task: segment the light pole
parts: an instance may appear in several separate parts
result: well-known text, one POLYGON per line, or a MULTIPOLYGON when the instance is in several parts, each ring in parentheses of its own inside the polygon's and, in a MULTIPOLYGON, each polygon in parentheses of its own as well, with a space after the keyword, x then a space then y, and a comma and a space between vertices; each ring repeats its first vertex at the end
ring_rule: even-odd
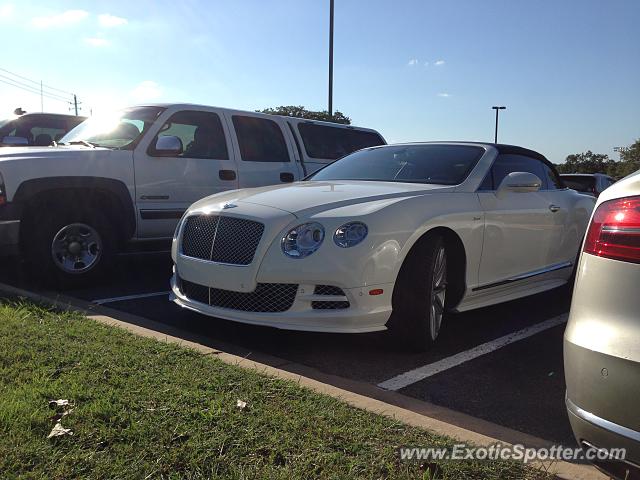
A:
POLYGON ((330 17, 329 40, 329 73, 328 96, 328 112, 331 117, 333 114, 333 47, 334 25, 334 0, 330 0, 330 17))
POLYGON ((504 106, 491 106, 493 107, 490 107, 496 111, 495 124, 495 134, 494 143, 498 144, 498 126, 499 110, 503 110, 507 108, 504 106))

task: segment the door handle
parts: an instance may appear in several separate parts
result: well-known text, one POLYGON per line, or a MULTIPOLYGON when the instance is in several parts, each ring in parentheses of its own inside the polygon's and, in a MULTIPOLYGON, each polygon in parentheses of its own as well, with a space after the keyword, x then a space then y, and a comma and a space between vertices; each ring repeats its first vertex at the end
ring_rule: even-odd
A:
POLYGON ((558 207, 560 206, 554 205, 553 204, 549 206, 549 210, 554 213, 560 210, 562 208, 558 207))
POLYGON ((290 183, 294 181, 294 176, 292 173, 288 172, 283 172, 281 173, 280 174, 280 180, 283 182, 290 183))
POLYGON ((235 180, 236 178, 236 172, 232 170, 219 170, 219 176, 220 180, 235 180))

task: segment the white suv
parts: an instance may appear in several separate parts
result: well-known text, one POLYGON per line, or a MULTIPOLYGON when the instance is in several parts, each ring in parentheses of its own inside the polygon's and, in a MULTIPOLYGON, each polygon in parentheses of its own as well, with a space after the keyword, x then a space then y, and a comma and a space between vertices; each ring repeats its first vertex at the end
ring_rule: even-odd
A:
POLYGON ((110 116, 92 117, 68 133, 54 148, 14 148, 0 154, 0 253, 21 253, 39 275, 66 281, 97 276, 112 255, 134 241, 171 239, 177 222, 189 205, 202 198, 220 191, 294 182, 338 158, 361 148, 386 143, 381 135, 373 130, 343 125, 205 106, 181 104, 157 104, 128 108, 110 116))

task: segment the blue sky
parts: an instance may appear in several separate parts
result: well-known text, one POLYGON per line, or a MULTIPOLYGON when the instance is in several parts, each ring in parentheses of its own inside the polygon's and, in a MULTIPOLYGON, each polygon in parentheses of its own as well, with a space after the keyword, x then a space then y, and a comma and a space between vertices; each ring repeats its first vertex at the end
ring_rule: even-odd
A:
MULTIPOLYGON (((508 106, 501 115, 500 140, 533 148, 559 163, 568 154, 589 149, 618 158, 611 148, 632 143, 640 134, 640 0, 579 1, 561 0, 452 0, 442 1, 335 0, 335 40, 334 107, 349 115, 355 124, 377 128, 390 142, 429 140, 493 140, 493 104, 508 106)), ((0 2, 1 68, 79 95, 87 113, 147 101, 192 102, 251 110, 286 104, 303 105, 314 110, 327 108, 328 0, 112 1, 0 2)), ((19 106, 31 111, 40 110, 40 97, 0 82, 0 112, 7 113, 19 106)), ((67 104, 45 98, 44 111, 67 111, 67 104)))

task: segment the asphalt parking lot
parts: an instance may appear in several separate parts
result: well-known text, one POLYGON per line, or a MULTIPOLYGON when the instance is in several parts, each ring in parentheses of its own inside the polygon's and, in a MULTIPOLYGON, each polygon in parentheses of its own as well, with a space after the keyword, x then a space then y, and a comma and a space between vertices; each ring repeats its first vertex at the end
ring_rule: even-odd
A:
MULTIPOLYGON (((386 389, 552 442, 574 445, 564 406, 564 376, 562 358, 562 337, 570 300, 570 291, 564 288, 499 305, 461 314, 450 314, 445 320, 440 339, 430 352, 419 354, 406 353, 393 346, 385 332, 369 334, 345 335, 291 332, 240 324, 199 315, 170 303, 167 298, 171 264, 167 254, 120 256, 115 264, 114 273, 99 286, 66 291, 65 295, 154 321, 171 328, 177 327, 198 337, 201 342, 247 357, 271 356, 281 362, 290 362, 308 367, 309 372, 366 383, 386 389)), ((6 261, 0 272, 0 282, 34 290, 39 287, 23 278, 20 264, 6 261)))

